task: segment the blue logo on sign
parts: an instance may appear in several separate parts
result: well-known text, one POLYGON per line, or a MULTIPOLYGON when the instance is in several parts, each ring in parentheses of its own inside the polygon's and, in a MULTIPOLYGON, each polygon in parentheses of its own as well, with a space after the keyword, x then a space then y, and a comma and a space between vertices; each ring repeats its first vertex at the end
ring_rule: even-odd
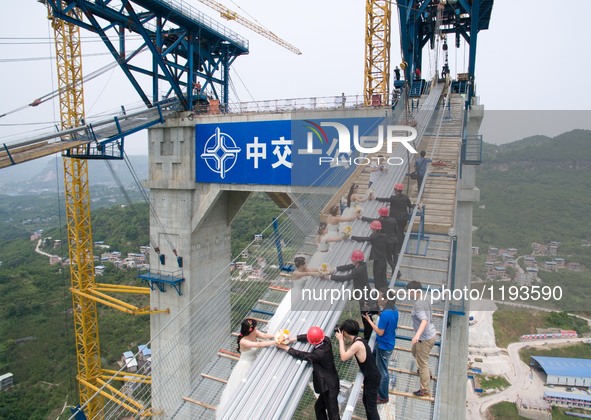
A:
POLYGON ((233 168, 236 163, 238 154, 242 150, 236 144, 230 135, 221 132, 219 128, 215 128, 215 133, 205 142, 204 151, 201 155, 201 157, 212 171, 219 174, 222 180, 224 179, 226 174, 233 168))

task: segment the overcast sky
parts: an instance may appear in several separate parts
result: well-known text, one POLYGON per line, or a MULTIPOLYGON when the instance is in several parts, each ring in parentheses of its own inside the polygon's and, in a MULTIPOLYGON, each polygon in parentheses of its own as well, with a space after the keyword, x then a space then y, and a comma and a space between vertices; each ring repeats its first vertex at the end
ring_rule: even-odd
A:
MULTIPOLYGON (((364 1, 356 0, 290 1, 248 0, 223 3, 248 18, 258 22, 300 49, 304 55, 298 56, 233 22, 226 22, 196 0, 185 1, 250 40, 250 54, 237 58, 231 73, 232 82, 231 101, 247 101, 281 98, 299 98, 347 95, 362 95, 364 55, 364 1)), ((480 31, 476 68, 477 93, 487 110, 589 110, 591 86, 587 81, 591 59, 584 41, 584 30, 591 15, 591 2, 587 0, 552 1, 548 0, 495 0, 489 31, 480 31)), ((55 62, 50 60, 22 61, 26 58, 48 57, 53 54, 53 44, 48 41, 53 34, 43 6, 35 0, 5 1, 0 22, 0 114, 16 109, 56 89, 55 62)), ((555 135, 573 128, 591 128, 591 120, 589 112, 551 114, 554 118, 520 124, 519 118, 507 119, 507 133, 499 134, 499 114, 484 123, 485 141, 504 142, 535 134, 555 135), (561 115, 571 117, 563 121, 561 115)), ((86 113, 88 117, 103 113, 114 114, 121 105, 131 108, 140 104, 139 98, 121 71, 117 68, 85 84, 86 113)), ((56 102, 35 107, 0 118, 0 142, 10 142, 19 137, 31 137, 34 130, 46 130, 60 117, 56 102)), ((84 74, 88 74, 113 61, 109 55, 92 55, 106 53, 106 48, 90 33, 83 31, 84 74)), ((467 68, 467 54, 462 47, 457 51, 452 37, 450 41, 449 60, 453 75, 467 68)), ((126 141, 127 154, 147 154, 147 134, 141 133, 126 141)), ((392 21, 392 68, 400 62, 398 15, 395 11, 392 21)), ((434 70, 434 62, 427 50, 424 57, 423 73, 434 70)))

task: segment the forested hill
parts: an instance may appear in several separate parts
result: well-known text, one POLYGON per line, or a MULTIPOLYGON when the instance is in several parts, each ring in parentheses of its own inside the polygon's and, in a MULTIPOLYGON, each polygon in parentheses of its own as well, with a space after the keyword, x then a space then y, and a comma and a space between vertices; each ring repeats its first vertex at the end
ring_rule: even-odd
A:
POLYGON ((549 165, 553 167, 567 169, 580 169, 589 168, 591 160, 591 130, 573 130, 553 138, 545 136, 534 136, 502 145, 494 145, 486 144, 484 151, 485 165, 518 165, 522 165, 527 168, 538 168, 549 165))
POLYGON ((500 146, 485 144, 483 162, 477 171, 477 186, 481 191, 481 201, 475 204, 474 219, 475 232, 473 238, 476 245, 492 245, 502 247, 528 248, 533 241, 545 242, 555 240, 562 242, 564 246, 580 250, 581 240, 591 239, 591 219, 588 215, 591 200, 591 130, 574 130, 555 137, 535 136, 500 146))

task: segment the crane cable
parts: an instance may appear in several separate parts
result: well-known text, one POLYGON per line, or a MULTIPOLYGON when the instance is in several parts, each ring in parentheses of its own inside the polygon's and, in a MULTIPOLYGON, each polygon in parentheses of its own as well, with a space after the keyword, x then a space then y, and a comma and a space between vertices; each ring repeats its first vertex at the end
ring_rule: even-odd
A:
MULTIPOLYGON (((177 258, 179 262, 178 258, 182 258, 178 254, 177 250, 163 226, 145 190, 141 184, 141 182, 127 154, 123 151, 124 156, 124 160, 137 187, 139 191, 144 200, 147 204, 152 215, 161 232, 164 234, 164 238, 170 247, 173 253, 177 258)), ((158 243, 150 236, 150 240, 153 244, 155 252, 160 256, 162 255, 159 248, 158 243)))
MULTIPOLYGON (((134 204, 126 190, 119 176, 112 165, 110 160, 105 160, 105 164, 110 172, 118 187, 121 193, 124 197, 130 208, 135 212, 136 208, 134 204)), ((155 250, 157 247, 157 243, 149 233, 149 238, 150 244, 155 250)), ((143 191, 143 188, 140 188, 140 191, 143 191)), ((142 196, 143 198, 143 193, 142 196)))
MULTIPOLYGON (((130 60, 137 55, 143 52, 148 48, 144 46, 132 53, 129 57, 118 59, 85 76, 79 81, 73 84, 67 85, 64 89, 66 90, 71 88, 78 84, 91 80, 101 75, 114 68, 121 63, 130 60)), ((31 107, 35 107, 47 101, 56 97, 61 93, 59 88, 36 99, 32 102, 1 114, 0 113, 0 118, 4 117, 31 107)))

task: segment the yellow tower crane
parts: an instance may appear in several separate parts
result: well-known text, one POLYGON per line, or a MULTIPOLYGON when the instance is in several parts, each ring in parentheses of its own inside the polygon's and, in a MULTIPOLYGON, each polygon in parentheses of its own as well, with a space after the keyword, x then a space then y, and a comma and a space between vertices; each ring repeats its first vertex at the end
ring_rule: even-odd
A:
POLYGON ((197 0, 199 1, 212 9, 220 13, 220 16, 227 20, 232 20, 238 23, 270 40, 296 54, 301 55, 301 51, 296 47, 281 38, 272 32, 257 23, 252 22, 238 14, 237 12, 233 11, 222 4, 214 0, 197 0))
MULTIPOLYGON (((149 383, 150 378, 146 376, 125 374, 126 378, 114 371, 101 369, 99 331, 97 302, 131 314, 138 315, 163 312, 168 310, 152 311, 148 308, 138 308, 110 296, 106 292, 150 294, 150 288, 95 283, 88 171, 88 163, 86 159, 63 156, 64 184, 70 266, 71 286, 73 309, 80 402, 85 408, 86 416, 91 419, 101 418, 105 398, 115 402, 133 413, 141 413, 144 409, 143 405, 120 392, 108 382, 112 379, 122 381, 131 379, 137 382, 149 383)), ((49 8, 49 15, 54 31, 60 107, 61 129, 65 130, 83 125, 85 119, 80 28, 74 24, 53 17, 49 8)), ((70 150, 71 155, 84 155, 84 146, 70 150)), ((73 14, 78 12, 74 9, 67 13, 73 14)), ((72 140, 63 137, 63 141, 72 140)))
POLYGON ((379 106, 387 104, 389 99, 390 68, 391 6, 391 0, 366 0, 366 19, 365 50, 364 83, 364 104, 367 106, 379 106))

